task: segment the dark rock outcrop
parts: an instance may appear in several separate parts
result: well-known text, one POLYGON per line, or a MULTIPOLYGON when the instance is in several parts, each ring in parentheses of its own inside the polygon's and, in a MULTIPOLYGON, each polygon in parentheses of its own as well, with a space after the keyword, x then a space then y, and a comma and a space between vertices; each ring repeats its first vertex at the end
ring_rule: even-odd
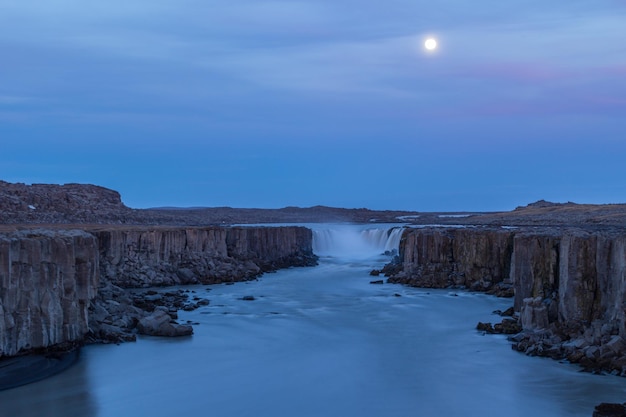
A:
POLYGON ((477 330, 482 331, 486 333, 493 334, 516 334, 520 332, 522 328, 518 321, 510 318, 504 318, 501 323, 497 323, 493 326, 491 323, 487 323, 479 322, 476 327, 477 330))
POLYGON ((170 337, 185 336, 193 334, 193 328, 188 325, 183 325, 176 323, 168 313, 162 309, 157 309, 151 314, 139 320, 137 327, 139 333, 145 335, 170 337))

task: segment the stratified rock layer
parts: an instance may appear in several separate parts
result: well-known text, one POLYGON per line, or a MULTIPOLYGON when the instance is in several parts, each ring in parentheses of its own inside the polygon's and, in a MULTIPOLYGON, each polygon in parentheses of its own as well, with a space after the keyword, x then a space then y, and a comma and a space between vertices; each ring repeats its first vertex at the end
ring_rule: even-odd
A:
POLYGON ((408 229, 402 237, 398 264, 387 269, 393 272, 389 280, 414 286, 439 288, 460 287, 500 294, 513 286, 515 310, 519 316, 524 332, 515 338, 516 348, 529 354, 566 358, 591 370, 603 369, 626 375, 626 322, 625 318, 626 260, 626 232, 622 230, 588 232, 577 229, 537 229, 465 228, 459 229, 428 228, 424 229, 408 229))

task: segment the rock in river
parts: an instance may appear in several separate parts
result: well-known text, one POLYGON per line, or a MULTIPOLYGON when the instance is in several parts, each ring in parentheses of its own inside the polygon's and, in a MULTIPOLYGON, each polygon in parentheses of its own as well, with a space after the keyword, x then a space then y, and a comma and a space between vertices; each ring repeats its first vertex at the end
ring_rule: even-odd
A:
POLYGON ((172 320, 168 313, 160 309, 157 309, 150 315, 140 320, 137 327, 140 334, 155 336, 165 336, 170 337, 191 335, 193 333, 193 329, 191 326, 178 324, 172 320))

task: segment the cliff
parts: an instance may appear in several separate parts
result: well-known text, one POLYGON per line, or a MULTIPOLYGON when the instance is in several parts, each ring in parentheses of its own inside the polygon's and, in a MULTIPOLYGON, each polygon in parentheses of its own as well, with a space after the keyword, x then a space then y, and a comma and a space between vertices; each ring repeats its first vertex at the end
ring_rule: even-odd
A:
POLYGON ((230 282, 251 279, 265 272, 291 266, 315 266, 316 258, 312 252, 312 231, 302 227, 223 228, 219 227, 199 228, 170 228, 166 227, 146 228, 135 227, 128 229, 109 229, 92 231, 99 243, 101 274, 104 279, 120 287, 129 288, 185 284, 230 282))
POLYGON ((81 341, 88 330, 88 309, 90 301, 95 297, 98 285, 98 246, 94 236, 81 231, 65 231, 55 232, 35 230, 14 233, 9 235, 0 235, 0 357, 15 355, 20 352, 44 347, 81 341))
MULTIPOLYGON (((114 341, 131 339, 137 323, 155 315, 153 302, 147 312, 137 307, 138 302, 119 287, 130 288, 179 284, 228 282, 251 279, 264 272, 291 266, 315 265, 317 259, 312 252, 312 231, 300 227, 262 228, 124 228, 109 227, 101 229, 85 227, 84 231, 48 230, 35 229, 0 233, 0 357, 83 342, 88 333, 91 341, 109 340, 114 341)), ((162 316, 171 333, 188 334, 190 329, 173 329, 162 316)), ((138 300, 145 307, 145 300, 138 300)))
POLYGON ((513 232, 495 229, 478 231, 472 228, 424 228, 422 229, 406 229, 400 242, 399 255, 401 270, 392 277, 390 281, 421 287, 438 288, 461 287, 482 291, 493 291, 501 287, 501 284, 510 284, 508 279, 511 266, 511 258, 513 250, 513 232))
POLYGON ((427 228, 406 230, 401 241, 398 264, 387 269, 392 272, 389 281, 416 286, 441 288, 460 287, 495 293, 501 293, 512 287, 514 291, 514 308, 524 331, 514 338, 515 348, 530 354, 564 358, 580 363, 587 368, 607 370, 626 375, 626 321, 625 317, 626 263, 626 231, 620 230, 590 232, 578 229, 529 229, 465 228, 459 229, 427 228))

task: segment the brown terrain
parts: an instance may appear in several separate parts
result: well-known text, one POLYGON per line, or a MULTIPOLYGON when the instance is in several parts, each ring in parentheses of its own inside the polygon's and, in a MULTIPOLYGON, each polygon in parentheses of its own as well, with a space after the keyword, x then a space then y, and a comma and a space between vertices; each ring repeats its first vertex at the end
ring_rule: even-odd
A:
POLYGON ((383 223, 406 223, 424 225, 477 225, 500 226, 567 226, 592 229, 626 228, 626 204, 615 204, 597 205, 540 201, 505 212, 422 212, 357 208, 352 209, 317 206, 306 208, 292 207, 266 209, 219 207, 213 208, 169 208, 133 209, 124 205, 118 192, 94 185, 69 184, 62 185, 36 184, 29 185, 0 182, 0 225, 25 225, 29 224, 48 225, 61 224, 126 225, 141 225, 196 226, 271 223, 309 223, 332 222, 383 223))

